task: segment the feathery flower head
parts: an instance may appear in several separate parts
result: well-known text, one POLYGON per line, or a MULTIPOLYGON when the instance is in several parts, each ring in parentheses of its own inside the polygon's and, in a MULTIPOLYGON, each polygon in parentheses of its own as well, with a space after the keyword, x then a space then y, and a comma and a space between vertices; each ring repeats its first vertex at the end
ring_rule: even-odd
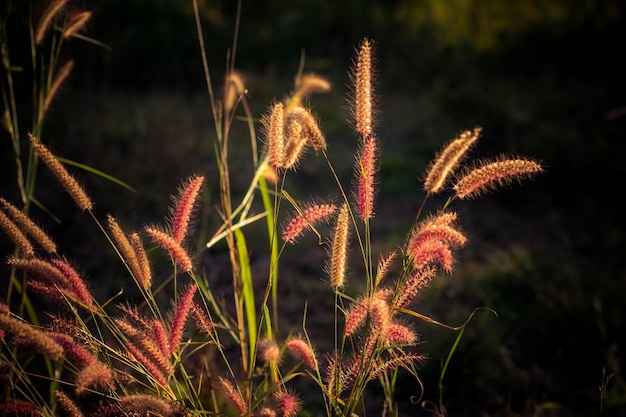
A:
POLYGON ((193 269, 193 264, 190 256, 184 248, 172 237, 167 233, 155 227, 149 227, 151 226, 145 228, 146 233, 163 249, 167 251, 183 270, 189 272, 193 269))
POLYGON ((452 175, 471 147, 478 139, 482 128, 477 127, 472 130, 467 130, 458 135, 455 139, 449 142, 437 155, 435 159, 428 168, 424 184, 425 190, 430 194, 434 194, 442 190, 448 178, 452 175))
POLYGON ((280 361, 280 349, 278 345, 274 339, 262 339, 259 343, 258 347, 260 355, 263 360, 267 362, 272 362, 276 363, 280 361))
POLYGON ((218 383, 219 383, 223 393, 229 401, 242 417, 248 413, 248 407, 241 394, 233 385, 229 380, 223 377, 218 377, 218 383))
POLYGON ((312 347, 300 336, 292 337, 286 344, 287 349, 296 354, 300 359, 304 365, 310 369, 315 369, 316 362, 315 353, 312 347))
POLYGON ((294 243, 296 238, 302 234, 306 228, 315 225, 331 216, 337 209, 336 205, 328 203, 309 203, 302 209, 302 213, 296 214, 286 225, 283 229, 282 236, 283 241, 294 243))
POLYGON ((372 42, 368 39, 364 39, 358 48, 356 57, 353 64, 350 76, 353 86, 353 99, 351 112, 354 120, 356 131, 360 134, 362 138, 366 138, 373 134, 373 98, 374 92, 373 53, 373 47, 372 42))
POLYGON ((74 201, 79 208, 84 211, 93 211, 93 203, 84 190, 75 179, 58 160, 52 152, 35 137, 28 133, 28 137, 33 148, 41 160, 61 185, 74 201))
POLYGON ((338 215, 334 232, 332 243, 330 261, 328 268, 330 276, 330 281, 333 288, 337 289, 343 287, 345 280, 347 259, 347 255, 349 240, 349 207, 347 203, 344 203, 338 215))
POLYGON ((356 194, 360 217, 364 221, 373 217, 373 212, 375 193, 375 180, 378 144, 376 139, 372 134, 363 141, 359 151, 355 166, 355 172, 357 187, 356 194))
POLYGON ((177 243, 181 244, 187 234, 192 215, 205 178, 202 176, 196 176, 187 179, 181 186, 179 190, 179 195, 175 201, 175 205, 171 210, 172 215, 171 220, 172 227, 171 236, 177 243))
POLYGON ((55 254, 57 250, 56 245, 52 239, 47 235, 45 231, 41 228, 25 214, 8 201, 1 197, 0 198, 0 202, 9 215, 16 224, 29 236, 45 250, 49 253, 55 254))
POLYGON ((73 36, 85 27, 85 26, 92 16, 92 12, 85 10, 75 10, 68 14, 63 27, 62 32, 64 38, 67 39, 73 36))
POLYGON ((543 169, 539 163, 531 160, 520 158, 510 158, 501 157, 492 162, 486 161, 480 161, 473 167, 466 169, 455 184, 454 189, 458 198, 465 199, 475 198, 494 189, 499 186, 506 186, 512 182, 531 177, 543 171, 543 169))

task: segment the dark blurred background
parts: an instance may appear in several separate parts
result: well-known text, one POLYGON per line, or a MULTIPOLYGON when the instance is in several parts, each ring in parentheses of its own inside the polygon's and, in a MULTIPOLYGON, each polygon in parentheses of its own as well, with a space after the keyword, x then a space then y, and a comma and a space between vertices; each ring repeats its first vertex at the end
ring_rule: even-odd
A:
MULTIPOLYGON (((361 0, 243 1, 239 23, 236 1, 199 1, 213 88, 220 89, 237 22, 239 29, 234 64, 245 80, 252 113, 259 118, 272 99, 288 94, 299 66, 331 79, 332 93, 310 97, 329 144, 329 156, 341 178, 350 181, 356 137, 349 128, 346 96, 353 50, 365 36, 374 41, 378 72, 378 134, 383 141, 377 214, 373 227, 374 249, 387 250, 402 242, 424 196, 419 180, 434 153, 459 131, 482 125, 483 134, 473 156, 489 157, 504 153, 526 155, 544 162, 546 174, 471 202, 454 202, 471 243, 459 253, 455 274, 438 279, 423 295, 416 310, 446 324, 460 325, 475 307, 490 307, 499 315, 479 312, 464 333, 443 381, 443 404, 450 416, 626 416, 624 309, 626 290, 624 216, 619 202, 626 177, 626 2, 617 0, 403 1, 361 0), (602 391, 603 371, 612 376, 602 391)), ((143 0, 73 1, 95 13, 84 34, 101 44, 73 39, 63 51, 76 62, 74 73, 53 106, 44 131, 45 140, 60 155, 100 169, 134 186, 136 194, 88 173, 80 173, 101 214, 112 212, 130 228, 161 220, 180 180, 194 172, 208 172, 214 201, 217 185, 213 149, 215 133, 201 59, 191 1, 143 0)), ((63 197, 43 177, 39 199, 46 202, 63 222, 48 225, 72 259, 79 259, 103 296, 110 296, 125 284, 123 271, 108 267, 116 259, 90 223, 76 220, 76 211, 60 209, 63 197)), ((413 323, 425 339, 421 347, 430 359, 422 365, 423 400, 437 403, 440 369, 458 333, 428 323, 413 323)), ((288 186, 300 199, 334 191, 324 160, 309 155, 288 186)), ((30 50, 24 41, 25 5, 15 2, 7 25, 13 62, 28 66, 30 50)), ((234 192, 244 192, 251 174, 246 124, 235 122, 232 144, 241 148, 234 160, 234 192)), ((410 401, 422 392, 413 379, 402 377, 398 392, 402 416, 431 415, 423 406, 410 401)), ((9 139, 0 141, 2 160, 0 194, 15 197, 15 171, 9 139)), ((306 259, 286 251, 285 257, 319 282, 319 254, 306 259)), ((30 100, 28 72, 15 75, 22 100, 30 100)), ((312 301, 328 295, 289 290, 312 301)), ((446 200, 432 199, 426 208, 435 208, 446 200)))

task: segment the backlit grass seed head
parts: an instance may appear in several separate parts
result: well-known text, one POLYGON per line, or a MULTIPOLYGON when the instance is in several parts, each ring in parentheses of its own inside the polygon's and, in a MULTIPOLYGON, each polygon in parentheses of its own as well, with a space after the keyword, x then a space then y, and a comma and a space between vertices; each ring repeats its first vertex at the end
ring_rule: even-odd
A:
POLYGON ((297 121, 301 128, 300 134, 304 136, 311 144, 316 151, 325 150, 327 147, 326 141, 317 121, 315 117, 310 110, 304 107, 299 106, 296 107, 288 113, 287 124, 291 122, 297 121))
POLYGON ((30 134, 27 135, 33 148, 41 160, 65 190, 71 197, 79 208, 84 211, 93 211, 93 203, 84 190, 75 179, 49 150, 46 146, 41 143, 38 139, 30 134))
POLYGON ((56 361, 60 360, 63 356, 64 352, 63 348, 50 337, 43 332, 37 329, 30 324, 7 315, 0 315, 0 329, 1 329, 17 338, 22 339, 28 343, 33 349, 56 361))
POLYGON ((466 169, 462 175, 461 174, 454 188, 457 198, 466 199, 475 198, 492 190, 500 186, 505 186, 515 181, 521 181, 522 179, 529 178, 543 171, 543 169, 539 163, 531 160, 519 158, 508 158, 502 157, 492 162, 486 161, 480 161, 473 167, 466 169))
POLYGON ((278 363, 280 360, 280 349, 278 345, 275 340, 269 339, 264 339, 259 342, 258 348, 260 356, 264 361, 269 362, 278 363))
POLYGON ((233 385, 229 380, 223 377, 218 377, 218 382, 224 395, 241 416, 247 415, 248 411, 248 407, 241 394, 233 385))
POLYGON ((393 304, 394 307, 401 308, 406 308, 419 293, 422 288, 426 287, 431 280, 436 276, 437 270, 433 267, 423 267, 408 278, 404 283, 401 290, 398 292, 393 304))
POLYGON ((181 406, 178 404, 170 402, 162 398, 156 396, 145 394, 133 394, 129 395, 126 395, 120 398, 119 403, 115 405, 124 412, 124 415, 135 416, 153 416, 170 417, 180 414, 181 410, 181 406))
POLYGON ((298 356, 302 363, 309 369, 314 370, 316 366, 316 362, 315 353, 312 347, 308 344, 306 340, 301 337, 297 336, 289 340, 286 345, 287 349, 298 356))
POLYGON ((172 237, 178 244, 182 243, 187 233, 194 209, 204 182, 204 176, 196 176, 186 180, 179 190, 179 195, 175 201, 175 206, 171 209, 172 237))
POLYGON ((178 351, 187 319, 193 306, 193 298, 197 290, 197 286, 195 283, 190 285, 182 294, 179 299, 173 319, 169 338, 170 342, 170 348, 172 352, 178 351))
POLYGON ((208 337, 212 337, 214 332, 214 327, 213 323, 210 318, 205 311, 199 304, 194 302, 192 310, 192 315, 196 325, 196 327, 208 337))
POLYGON ((35 34, 35 42, 38 46, 42 41, 53 20, 59 13, 68 2, 68 0, 49 0, 47 6, 41 16, 36 27, 35 34))
POLYGON ((143 366, 154 380, 155 381, 162 386, 167 386, 167 379, 165 375, 161 369, 151 360, 134 344, 130 342, 125 343, 125 348, 128 354, 130 359, 137 362, 143 366))
POLYGON ((148 235, 163 249, 168 252, 183 270, 189 272, 193 269, 193 264, 190 256, 186 250, 173 238, 167 233, 155 227, 146 227, 145 230, 148 235))
POLYGON ((57 71, 53 79, 49 89, 46 95, 43 106, 43 112, 46 113, 60 89, 71 73, 73 69, 74 65, 74 60, 69 60, 62 65, 57 71))
POLYGON ((168 333, 162 321, 155 319, 152 322, 152 335, 163 356, 167 358, 171 355, 171 350, 168 333))
POLYGON ((390 345, 399 344, 412 344, 416 342, 418 338, 416 334, 412 330, 405 326, 397 323, 391 323, 388 328, 385 337, 386 338, 385 342, 390 345))
POLYGON ((102 391, 114 386, 114 380, 113 373, 110 367, 101 362, 97 361, 86 366, 78 372, 74 385, 76 394, 80 396, 90 391, 102 391))
POLYGON ((16 224, 12 222, 10 218, 1 211, 0 212, 0 227, 9 238, 16 246, 24 257, 29 258, 35 255, 34 247, 33 246, 25 234, 18 228, 16 224))
POLYGON ((239 101, 241 97, 246 91, 243 78, 237 71, 233 71, 228 74, 225 83, 225 87, 224 110, 227 115, 231 113, 239 101))
POLYGON ((13 403, 0 404, 0 415, 5 416, 34 417, 43 417, 44 415, 38 407, 33 404, 28 403, 24 402, 11 402, 13 403))
POLYGON ((342 288, 345 282, 347 263, 347 257, 349 242, 349 206, 345 202, 337 218, 332 243, 330 261, 328 268, 330 276, 330 280, 331 286, 335 289, 342 288))
POLYGON ((78 407, 64 392, 60 390, 55 390, 55 396, 57 403, 60 407, 60 409, 64 411, 66 415, 73 417, 82 417, 84 416, 78 407))
POLYGON ((387 274, 397 255, 397 251, 395 250, 383 256, 380 257, 377 265, 377 269, 375 283, 376 287, 387 274))
POLYGON ((367 305, 365 300, 361 300, 361 302, 357 303, 348 311, 345 322, 345 329, 344 331, 346 336, 350 336, 364 323, 368 313, 367 305))
POLYGON ((135 245, 131 241, 121 227, 117 220, 112 215, 108 214, 107 217, 107 223, 113 239, 119 252, 120 252, 130 271, 137 281, 144 289, 150 286, 151 278, 151 272, 145 270, 140 263, 141 253, 137 253, 135 245), (148 277, 144 274, 148 272, 148 277))
POLYGON ((94 355, 82 346, 77 343, 72 336, 64 333, 54 332, 46 332, 46 335, 50 337, 63 348, 65 358, 72 362, 74 364, 82 367, 93 363, 97 360, 94 355))
POLYGON ((335 204, 326 204, 310 203, 302 209, 302 214, 298 213, 283 227, 282 236, 283 241, 294 244, 296 238, 302 234, 306 228, 313 226, 333 215, 337 208, 335 204))
POLYGON ((285 156, 284 118, 284 104, 281 102, 277 102, 272 105, 268 115, 264 115, 262 120, 265 133, 266 141, 268 147, 269 163, 273 166, 279 168, 283 167, 285 156))
POLYGON ((53 240, 49 237, 47 233, 26 215, 15 206, 8 201, 1 197, 0 198, 0 203, 4 208, 15 223, 42 248, 48 253, 55 254, 57 251, 56 245, 53 240))
POLYGON ((331 85, 329 81, 318 75, 310 73, 311 74, 305 74, 297 78, 295 84, 295 90, 290 101, 292 106, 302 106, 302 99, 306 98, 313 94, 329 92, 331 89, 331 85))
POLYGON ((450 142, 439 152, 427 171, 426 177, 424 181, 424 188, 429 194, 433 194, 442 190, 448 179, 454 172, 469 150, 479 137, 482 129, 483 128, 477 127, 472 130, 468 130, 463 132, 450 142))
POLYGON ((416 271, 434 263, 439 265, 446 272, 451 272, 454 264, 454 258, 449 244, 440 240, 430 240, 413 249, 410 254, 413 267, 416 271))
POLYGON ((75 35, 85 27, 87 23, 92 17, 92 12, 84 10, 75 10, 68 14, 63 27, 62 32, 63 37, 67 39, 75 35))
POLYGON ((282 417, 294 417, 297 415, 300 408, 300 402, 298 398, 293 394, 286 391, 277 393, 277 400, 279 407, 280 412, 282 417))
POLYGON ((364 139, 373 134, 373 74, 372 51, 372 44, 370 40, 364 39, 358 48, 357 56, 353 63, 351 74, 351 80, 353 84, 353 90, 352 115, 354 120, 356 130, 364 139))
POLYGON ((137 261, 137 265, 140 275, 137 279, 140 285, 146 290, 150 289, 152 282, 152 273, 150 263, 147 257, 141 238, 138 233, 134 232, 130 235, 130 243, 134 253, 137 261))
POLYGON ((70 289, 78 296, 78 301, 79 301, 91 309, 95 309, 95 303, 86 283, 79 273, 67 262, 57 258, 50 261, 67 279, 70 285, 70 289))
POLYGON ((308 143, 308 139, 304 130, 305 128, 301 119, 297 114, 292 112, 293 113, 288 114, 285 120, 285 129, 284 133, 285 141, 285 151, 282 166, 286 169, 295 169, 300 159, 304 154, 308 143))
POLYGON ((388 303, 383 299, 374 299, 372 302, 370 313, 372 320, 373 331, 379 335, 385 337, 390 324, 390 309, 388 303))
POLYGON ((70 288, 71 284, 65 275, 57 268, 49 262, 42 259, 34 258, 24 259, 26 258, 20 258, 12 257, 7 260, 7 264, 12 267, 26 271, 31 277, 35 277, 48 286, 53 288, 56 286, 63 288, 70 288))
POLYGON ((376 138, 370 135, 362 144, 356 161, 355 168, 356 183, 357 188, 355 194, 356 194, 360 218, 364 221, 373 217, 374 213, 375 180, 378 145, 376 138))

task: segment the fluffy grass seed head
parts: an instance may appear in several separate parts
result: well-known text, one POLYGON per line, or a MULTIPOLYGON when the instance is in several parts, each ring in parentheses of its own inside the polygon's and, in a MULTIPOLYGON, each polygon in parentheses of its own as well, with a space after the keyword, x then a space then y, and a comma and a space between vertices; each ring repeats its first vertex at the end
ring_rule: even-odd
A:
POLYGON ((295 90, 290 100, 290 107, 294 107, 301 106, 303 99, 313 94, 324 93, 331 91, 331 85, 328 80, 316 74, 308 73, 309 74, 304 74, 296 78, 295 83, 295 90))
POLYGON ((262 117, 263 128, 265 135, 265 140, 268 150, 269 164, 277 168, 281 168, 284 167, 285 154, 284 111, 284 105, 281 101, 276 102, 270 107, 269 112, 262 117))
POLYGON ((138 236, 134 241, 129 238, 120 225, 116 218, 109 214, 107 216, 107 223, 117 249, 120 253, 136 281, 145 289, 150 287, 151 283, 151 270, 141 263, 147 262, 147 258, 144 259, 145 255, 137 245, 139 245, 138 236))
POLYGON ((461 133, 454 139, 447 144, 438 154, 427 170, 424 182, 424 188, 429 194, 433 194, 437 193, 443 189, 449 177, 453 174, 455 170, 466 155, 468 151, 477 140, 479 138, 482 128, 477 127, 471 130, 467 130, 461 133))
POLYGON ((169 338, 171 351, 174 352, 178 350, 181 341, 184 328, 188 317, 193 306, 193 298, 197 289, 197 285, 194 283, 188 286, 179 298, 178 302, 172 322, 172 325, 169 338))
POLYGON ((167 233, 156 227, 149 226, 145 228, 146 233, 163 249, 168 252, 183 270, 189 272, 193 269, 193 262, 188 252, 183 246, 167 233))
POLYGON ((1 197, 0 198, 0 203, 15 223, 42 248, 47 252, 54 255, 57 251, 57 248, 55 243, 44 230, 40 227, 25 214, 10 202, 1 197))
POLYGON ((0 314, 0 329, 1 329, 17 338, 24 340, 30 347, 56 361, 60 360, 63 356, 64 352, 63 348, 53 339, 40 330, 25 322, 16 318, 6 315, 0 314))
POLYGON ((56 400, 61 409, 66 413, 64 414, 73 417, 83 417, 83 414, 78 407, 70 398, 67 394, 60 390, 55 390, 55 396, 56 400))
POLYGON ((457 197, 461 199, 468 199, 475 198, 492 190, 500 186, 505 186, 513 182, 532 177, 537 174, 543 172, 542 166, 538 163, 529 159, 519 158, 510 158, 502 156, 494 161, 480 161, 472 167, 466 169, 459 177, 454 187, 457 197))
POLYGON ((43 111, 45 114, 49 110, 50 106, 57 95, 61 87, 69 77, 72 71, 74 66, 74 60, 69 60, 64 63, 57 71, 55 74, 49 89, 46 95, 43 106, 43 111))
POLYGON ((21 255, 27 258, 33 257, 35 254, 34 248, 33 246, 27 237, 20 229, 4 212, 0 211, 0 227, 9 238, 16 246, 20 251, 21 255))
POLYGON ((373 56, 373 42, 366 38, 361 43, 357 49, 357 55, 353 62, 350 77, 352 83, 351 112, 356 132, 360 134, 362 138, 366 138, 373 134, 374 112, 374 92, 375 78, 373 56))
POLYGON ((41 160, 65 190, 71 197, 79 208, 84 211, 93 211, 93 203, 84 190, 76 180, 65 168, 58 160, 52 152, 35 137, 28 133, 28 137, 33 148, 41 160))
POLYGON ((295 417, 300 409, 300 401, 296 395, 288 391, 281 391, 277 393, 277 397, 278 407, 280 411, 282 417, 295 417))
POLYGON ((246 90, 243 78, 239 73, 235 71, 231 71, 226 78, 225 83, 224 90, 224 110, 226 115, 229 115, 233 110, 239 101, 243 94, 245 94, 246 90))
POLYGON ((364 221, 374 217, 374 201, 376 192, 375 185, 375 180, 378 148, 378 144, 375 137, 371 135, 362 142, 355 164, 355 176, 356 188, 355 192, 360 218, 364 221))
POLYGON ((230 403, 237 411, 241 416, 245 416, 248 412, 248 407, 241 394, 233 385, 229 380, 223 377, 218 377, 218 382, 223 393, 230 403))
POLYGON ((60 12, 68 2, 70 0, 49 0, 47 6, 44 10, 39 20, 35 30, 35 42, 38 46, 42 41, 53 20, 60 12))
POLYGON ((314 370, 317 363, 314 350, 305 339, 300 336, 295 336, 288 341, 286 345, 287 349, 298 356, 302 363, 309 369, 314 370))
POLYGON ((263 360, 267 362, 271 362, 276 363, 280 362, 280 348, 275 340, 266 338, 260 341, 258 346, 260 355, 263 360))
POLYGON ((81 395, 91 390, 104 390, 114 385, 114 379, 112 369, 102 362, 96 361, 86 366, 78 372, 74 383, 75 387, 75 391, 77 395, 81 395))
POLYGON ((171 209, 171 224, 172 228, 171 235, 174 240, 178 243, 182 243, 188 233, 189 225, 192 219, 193 212, 204 183, 205 177, 199 175, 186 179, 179 189, 179 195, 174 201, 174 205, 171 209))
POLYGON ((62 34, 65 39, 68 39, 75 35, 85 27, 87 23, 91 18, 93 13, 91 11, 83 10, 74 10, 68 14, 66 19, 62 30, 62 34))
POLYGON ((295 243, 295 239, 302 234, 307 227, 313 226, 333 215, 337 209, 336 205, 329 203, 309 203, 303 208, 301 213, 295 214, 286 224, 283 228, 282 235, 283 242, 295 243))
POLYGON ((350 223, 349 212, 349 207, 347 203, 344 203, 337 217, 335 228, 333 236, 329 263, 327 267, 330 278, 331 285, 334 289, 338 289, 342 288, 345 282, 347 265, 347 258, 349 242, 349 227, 350 223))

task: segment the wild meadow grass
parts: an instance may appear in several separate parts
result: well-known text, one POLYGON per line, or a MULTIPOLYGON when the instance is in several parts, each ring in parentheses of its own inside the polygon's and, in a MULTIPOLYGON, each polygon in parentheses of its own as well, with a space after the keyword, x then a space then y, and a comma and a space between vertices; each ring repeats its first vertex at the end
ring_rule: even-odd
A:
MULTIPOLYGON (((352 177, 342 182, 333 165, 333 138, 324 134, 324 123, 310 103, 335 87, 323 76, 300 70, 290 93, 266 103, 263 112, 253 114, 245 78, 236 71, 234 49, 222 84, 215 84, 207 62, 203 61, 211 112, 214 159, 212 171, 186 173, 163 205, 162 216, 142 212, 143 226, 131 229, 114 208, 102 213, 87 181, 79 180, 78 172, 110 181, 123 189, 131 187, 116 177, 54 153, 56 139, 46 139, 44 125, 59 90, 72 70, 71 60, 61 59, 64 42, 76 41, 91 15, 67 1, 34 2, 28 31, 33 78, 32 123, 25 127, 12 84, 20 64, 11 62, 12 41, 3 36, 5 126, 14 150, 16 198, 1 198, 0 227, 14 248, 7 256, 6 293, 0 306, 2 388, 0 410, 5 415, 125 416, 130 415, 352 416, 366 413, 375 397, 381 415, 399 416, 396 392, 407 376, 422 390, 420 367, 427 359, 418 327, 425 322, 458 332, 440 374, 438 402, 423 402, 419 392, 410 399, 427 413, 446 415, 442 389, 449 361, 468 324, 480 309, 469 312, 458 325, 444 324, 418 311, 419 295, 435 281, 454 274, 458 253, 470 244, 457 207, 500 188, 513 186, 544 171, 540 161, 510 153, 489 159, 472 157, 472 150, 483 132, 480 126, 469 126, 441 146, 428 165, 414 168, 424 199, 399 239, 381 253, 373 243, 373 234, 385 233, 385 225, 376 224, 378 211, 388 202, 379 186, 383 151, 376 124, 380 117, 375 40, 365 38, 354 48, 354 60, 347 74, 352 177), (55 218, 37 188, 44 176, 71 203, 82 229, 109 243, 110 254, 93 253, 85 260, 75 258, 67 248, 59 247, 33 214, 55 218), (294 280, 281 261, 286 256, 301 256, 322 249, 323 254, 310 278, 324 284, 328 321, 324 334, 308 332, 308 324, 321 316, 320 307, 301 299, 302 315, 285 317, 280 308, 288 301, 278 289, 308 285, 294 280), (82 261, 122 271, 133 298, 123 290, 102 300, 93 295, 99 283, 90 281, 81 268, 82 261), (312 156, 329 172, 321 194, 289 189, 289 179, 301 173, 312 156), (231 129, 236 121, 247 127, 249 149, 244 171, 240 154, 233 158, 231 129), (219 247, 224 248, 226 283, 218 290, 209 276, 214 260, 202 255, 219 247), (252 227, 262 228, 265 250, 262 268, 256 267, 250 248, 252 227), (233 192, 233 182, 246 184, 241 194, 233 192), (206 222, 207 211, 218 222, 206 222)), ((193 1, 201 54, 205 48, 197 5, 193 1)))

